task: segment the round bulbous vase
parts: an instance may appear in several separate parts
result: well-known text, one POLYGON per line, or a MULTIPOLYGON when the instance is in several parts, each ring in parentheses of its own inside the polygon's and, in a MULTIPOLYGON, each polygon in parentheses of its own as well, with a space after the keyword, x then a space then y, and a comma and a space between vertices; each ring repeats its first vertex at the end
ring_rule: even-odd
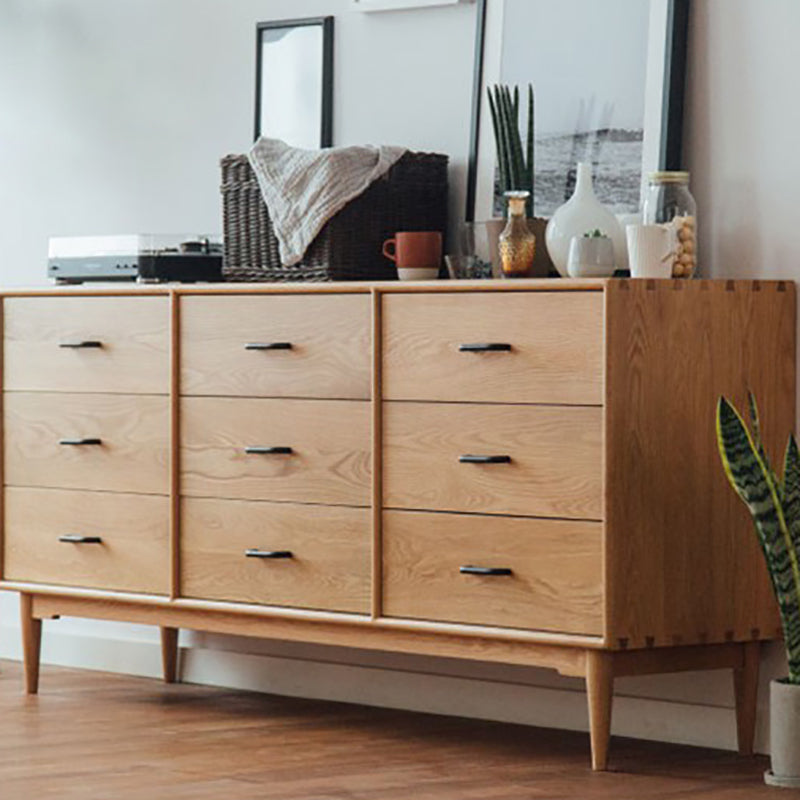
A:
POLYGON ((800 788, 800 685, 789 683, 783 680, 773 680, 770 685, 770 737, 771 769, 765 773, 765 782, 770 785, 792 788, 800 788))
POLYGON ((580 162, 577 166, 577 179, 574 193, 566 203, 557 209, 547 224, 545 239, 548 252, 555 267, 562 277, 566 277, 569 249, 572 238, 593 230, 598 229, 613 241, 616 269, 628 269, 627 250, 624 232, 615 215, 601 204, 594 192, 592 182, 591 164, 580 162))

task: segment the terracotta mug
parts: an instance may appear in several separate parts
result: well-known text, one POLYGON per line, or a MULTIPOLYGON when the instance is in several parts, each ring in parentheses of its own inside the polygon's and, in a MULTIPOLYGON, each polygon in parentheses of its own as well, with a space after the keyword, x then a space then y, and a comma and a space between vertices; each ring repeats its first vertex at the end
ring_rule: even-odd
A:
POLYGON ((442 258, 442 234, 437 231, 408 231, 396 233, 394 237, 385 241, 383 245, 383 255, 396 263, 398 269, 439 269, 442 258))

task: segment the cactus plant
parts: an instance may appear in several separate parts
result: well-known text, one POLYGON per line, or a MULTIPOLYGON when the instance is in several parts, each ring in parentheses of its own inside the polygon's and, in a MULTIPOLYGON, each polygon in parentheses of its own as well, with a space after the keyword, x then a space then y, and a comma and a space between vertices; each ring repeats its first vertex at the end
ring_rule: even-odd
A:
POLYGON ((500 193, 517 190, 527 190, 530 194, 525 207, 528 218, 533 216, 534 196, 534 94, 532 85, 528 84, 527 123, 526 139, 524 149, 519 124, 519 114, 520 108, 519 87, 515 86, 512 92, 508 85, 498 84, 487 89, 497 152, 497 160, 500 177, 500 193))
POLYGON ((729 481, 752 515, 761 549, 765 559, 780 613, 789 668, 788 683, 800 686, 800 453, 794 436, 790 436, 785 453, 783 477, 779 478, 771 467, 761 437, 757 405, 751 393, 749 403, 752 432, 747 427, 740 414, 726 398, 720 397, 717 408, 716 425, 718 446, 724 469, 729 481))

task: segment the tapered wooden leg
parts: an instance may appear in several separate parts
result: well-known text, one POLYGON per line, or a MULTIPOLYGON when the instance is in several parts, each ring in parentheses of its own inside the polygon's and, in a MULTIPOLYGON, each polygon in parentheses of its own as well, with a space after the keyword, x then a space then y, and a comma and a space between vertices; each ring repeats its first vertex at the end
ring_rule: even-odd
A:
POLYGON ((38 694, 42 621, 33 617, 33 597, 28 594, 20 594, 20 605, 24 670, 25 690, 27 694, 38 694))
POLYGON ((613 664, 613 655, 607 652, 591 650, 587 652, 586 681, 589 711, 592 769, 598 771, 607 770, 609 742, 610 738, 614 679, 613 664))
POLYGON ((178 671, 178 629, 169 627, 161 627, 160 631, 161 635, 162 662, 163 678, 166 683, 173 683, 177 681, 178 671))
POLYGON ((754 751, 754 743, 760 659, 760 641, 743 643, 743 665, 739 668, 734 669, 734 684, 736 708, 737 736, 739 753, 743 755, 752 755, 754 751))

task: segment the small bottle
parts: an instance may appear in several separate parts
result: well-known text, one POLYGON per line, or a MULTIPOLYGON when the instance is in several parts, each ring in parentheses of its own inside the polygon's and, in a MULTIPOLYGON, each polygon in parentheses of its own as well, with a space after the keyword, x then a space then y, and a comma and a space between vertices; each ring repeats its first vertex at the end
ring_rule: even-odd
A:
POLYGON ((499 248, 502 272, 503 276, 509 278, 525 277, 531 275, 535 254, 536 240, 528 225, 526 214, 526 201, 530 194, 528 191, 509 191, 504 194, 508 201, 508 223, 499 237, 499 248))
POLYGON ((689 172, 680 172, 660 171, 649 174, 649 184, 644 203, 643 216, 645 224, 667 224, 673 227, 678 238, 672 269, 672 276, 678 278, 688 278, 697 274, 697 208, 696 203, 689 189, 689 172))

